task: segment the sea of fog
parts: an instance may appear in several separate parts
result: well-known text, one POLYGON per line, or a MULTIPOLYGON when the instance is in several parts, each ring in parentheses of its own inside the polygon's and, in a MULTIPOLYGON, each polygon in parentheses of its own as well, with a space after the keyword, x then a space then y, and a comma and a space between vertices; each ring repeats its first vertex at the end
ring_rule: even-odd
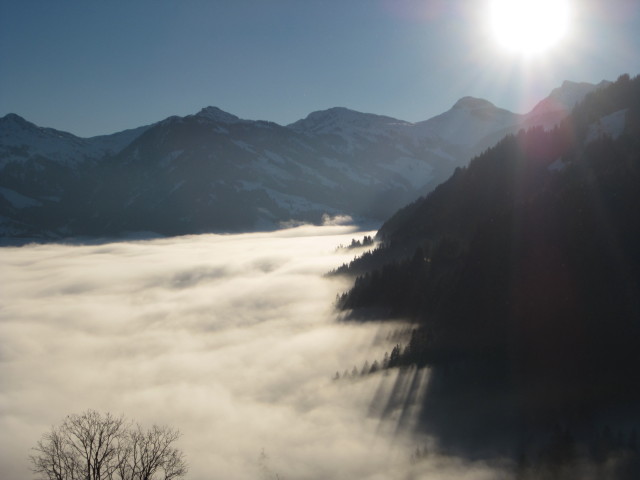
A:
POLYGON ((332 307, 336 295, 349 287, 346 279, 327 278, 323 275, 360 252, 335 248, 372 232, 357 232, 349 226, 298 227, 277 232, 236 235, 204 235, 92 245, 32 245, 0 248, 0 479, 21 480, 32 478, 28 457, 39 438, 67 415, 93 409, 120 415, 144 425, 163 424, 179 429, 182 435, 177 445, 185 454, 190 467, 187 480, 310 479, 496 479, 496 471, 481 463, 469 464, 436 455, 418 463, 410 459, 417 446, 430 442, 398 427, 399 413, 387 408, 383 420, 379 408, 397 380, 397 372, 334 381, 334 374, 380 358, 393 347, 394 325, 341 323, 332 307))

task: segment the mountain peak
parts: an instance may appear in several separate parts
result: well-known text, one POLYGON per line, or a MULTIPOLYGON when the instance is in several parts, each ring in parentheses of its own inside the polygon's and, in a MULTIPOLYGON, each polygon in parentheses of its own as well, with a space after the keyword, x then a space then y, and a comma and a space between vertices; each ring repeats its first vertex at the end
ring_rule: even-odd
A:
POLYGON ((200 110, 195 116, 199 118, 203 118, 209 120, 217 122, 226 123, 236 123, 240 121, 240 118, 234 115, 224 111, 214 106, 209 106, 200 110))
POLYGON ((32 139, 34 135, 41 139, 45 138, 70 139, 75 142, 82 140, 77 137, 67 132, 61 131, 51 128, 41 127, 33 123, 14 113, 10 113, 0 118, 0 135, 12 143, 19 142, 28 143, 32 140, 27 140, 27 138, 32 139))
POLYGON ((537 115, 554 111, 562 111, 567 113, 590 92, 605 87, 612 82, 605 81, 595 84, 584 82, 576 82, 565 80, 560 87, 553 89, 549 96, 536 105, 529 115, 537 115))
POLYGON ((21 127, 38 128, 33 124, 22 117, 14 113, 10 113, 1 118, 0 117, 0 122, 9 124, 13 124, 21 126, 21 127))
POLYGON ((300 121, 316 121, 328 119, 347 119, 361 118, 367 115, 363 113, 359 112, 343 107, 331 107, 333 108, 311 112, 306 118, 300 121))
POLYGON ((572 107, 588 93, 596 89, 601 88, 607 84, 602 82, 597 85, 585 82, 576 82, 565 80, 560 87, 553 89, 549 97, 555 99, 555 100, 564 102, 568 107, 572 107))
POLYGON ((287 126, 297 131, 301 131, 319 133, 336 133, 340 132, 344 133, 353 129, 372 129, 381 128, 385 125, 392 125, 407 124, 407 122, 386 116, 360 112, 343 107, 333 107, 328 109, 319 111, 314 111, 304 118, 287 126))
POLYGON ((517 124, 519 120, 519 115, 504 109, 499 108, 489 101, 484 99, 469 96, 465 96, 457 101, 451 109, 441 114, 419 123, 420 129, 438 137, 452 144, 468 147, 476 144, 489 136, 505 130, 517 124))
POLYGON ((487 100, 479 98, 469 96, 465 96, 458 100, 451 109, 468 109, 491 108, 497 108, 494 104, 487 100))

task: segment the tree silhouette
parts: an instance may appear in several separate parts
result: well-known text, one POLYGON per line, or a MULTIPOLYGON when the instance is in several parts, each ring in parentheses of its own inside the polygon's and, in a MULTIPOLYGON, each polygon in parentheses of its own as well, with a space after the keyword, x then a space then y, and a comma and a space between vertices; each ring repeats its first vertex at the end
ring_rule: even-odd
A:
POLYGON ((187 466, 182 452, 172 446, 180 435, 178 431, 165 426, 154 426, 147 430, 137 424, 132 425, 122 417, 115 417, 108 413, 102 414, 92 409, 79 415, 69 415, 60 426, 54 427, 39 440, 30 459, 33 472, 45 480, 171 480, 183 477, 187 472, 187 466))

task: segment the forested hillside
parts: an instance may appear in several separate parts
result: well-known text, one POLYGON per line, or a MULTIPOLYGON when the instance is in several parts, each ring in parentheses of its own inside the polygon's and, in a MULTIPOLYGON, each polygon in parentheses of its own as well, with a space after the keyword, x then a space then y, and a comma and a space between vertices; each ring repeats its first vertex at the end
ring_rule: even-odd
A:
POLYGON ((434 192, 399 211, 377 233, 382 246, 338 271, 359 275, 353 288, 339 299, 339 307, 357 319, 407 319, 417 324, 410 341, 398 348, 390 366, 433 366, 432 388, 424 403, 423 426, 454 446, 472 446, 474 438, 485 446, 523 437, 557 423, 580 430, 586 442, 594 436, 585 425, 595 428, 614 416, 621 422, 621 435, 630 434, 640 406, 640 173, 640 78, 624 76, 607 88, 589 95, 558 128, 548 131, 538 127, 509 136, 459 170, 434 192), (447 427, 437 418, 447 417, 447 427))

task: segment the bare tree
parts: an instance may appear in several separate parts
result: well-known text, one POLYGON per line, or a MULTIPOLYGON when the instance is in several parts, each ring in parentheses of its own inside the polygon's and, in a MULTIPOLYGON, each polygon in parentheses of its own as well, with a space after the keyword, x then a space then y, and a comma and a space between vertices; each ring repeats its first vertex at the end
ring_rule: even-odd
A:
POLYGON ((184 476, 188 470, 182 452, 172 446, 180 436, 179 432, 168 427, 155 425, 145 432, 140 425, 136 425, 127 434, 126 448, 121 452, 119 471, 119 477, 123 480, 152 480, 159 478, 166 480, 170 480, 184 476))
POLYGON ((39 474, 44 478, 51 480, 74 480, 82 478, 81 467, 76 455, 69 448, 59 428, 53 428, 51 432, 44 434, 42 438, 34 449, 38 454, 30 457, 33 467, 33 472, 39 474))
POLYGON ((122 418, 90 410, 80 415, 69 415, 61 426, 52 428, 50 432, 45 433, 34 449, 35 454, 30 457, 33 472, 44 480, 173 480, 183 477, 187 472, 187 466, 182 453, 172 445, 180 436, 179 431, 163 426, 154 426, 146 431, 139 425, 132 426, 122 418))

